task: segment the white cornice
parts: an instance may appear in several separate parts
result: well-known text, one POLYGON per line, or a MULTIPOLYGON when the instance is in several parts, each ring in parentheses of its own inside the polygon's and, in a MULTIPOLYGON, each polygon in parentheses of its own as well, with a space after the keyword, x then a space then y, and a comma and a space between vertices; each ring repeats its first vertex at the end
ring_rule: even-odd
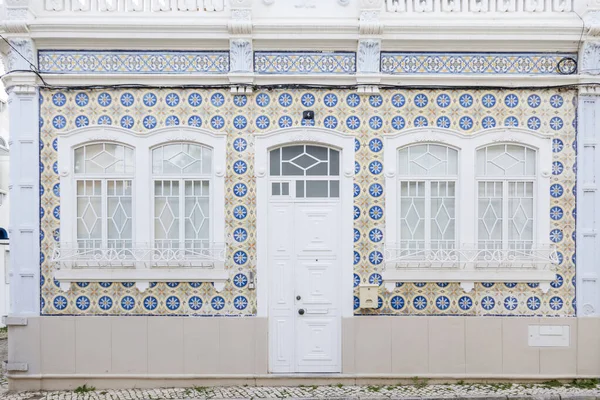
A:
MULTIPOLYGON (((406 87, 411 86, 431 86, 498 87, 534 87, 580 85, 600 85, 600 77, 588 75, 502 75, 495 74, 477 75, 459 75, 441 74, 419 75, 391 75, 371 74, 367 76, 355 75, 329 75, 325 74, 309 75, 261 75, 251 74, 245 77, 245 82, 257 85, 290 85, 297 84, 326 85, 338 85, 377 84, 381 87, 390 86, 406 87), (367 82, 364 78, 369 78, 367 82)), ((123 84, 157 86, 202 85, 230 85, 229 75, 154 75, 132 74, 109 75, 103 74, 76 75, 44 74, 44 79, 48 84, 58 86, 79 86, 97 84, 106 85, 123 84)), ((11 74, 3 79, 9 79, 13 82, 26 81, 30 84, 35 81, 35 76, 31 74, 11 74)), ((38 85, 42 83, 37 79, 38 85)))

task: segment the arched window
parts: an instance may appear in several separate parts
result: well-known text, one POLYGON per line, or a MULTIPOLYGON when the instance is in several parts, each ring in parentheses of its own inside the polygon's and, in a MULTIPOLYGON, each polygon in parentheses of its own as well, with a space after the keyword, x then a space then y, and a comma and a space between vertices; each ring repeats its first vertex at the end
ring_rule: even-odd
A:
POLYGON ((3 228, 0 228, 0 240, 8 240, 9 238, 7 231, 3 228))
POLYGON ((477 223, 479 247, 486 249, 530 249, 534 242, 534 215, 536 172, 536 151, 525 146, 513 144, 498 144, 484 147, 477 151, 476 173, 478 196, 478 223, 477 223))
POLYGON ((134 171, 134 152, 131 148, 115 143, 95 143, 82 146, 74 150, 74 169, 76 184, 77 232, 77 239, 78 247, 83 249, 106 248, 131 248, 133 243, 132 182, 134 171))
POLYGON ((270 150, 270 164, 269 169, 271 180, 271 196, 282 196, 296 198, 339 198, 340 188, 340 154, 338 150, 320 146, 310 145, 293 145, 270 150))
POLYGON ((456 199, 458 172, 458 151, 447 146, 435 144, 419 144, 401 148, 398 152, 398 203, 399 229, 398 234, 403 247, 410 249, 441 249, 454 248, 457 240, 456 229, 456 199))
POLYGON ((201 145, 185 143, 176 143, 157 147, 152 150, 152 162, 154 205, 154 237, 155 247, 160 249, 189 250, 197 250, 208 247, 211 240, 210 228, 211 202, 211 181, 213 166, 213 152, 211 148, 201 145))

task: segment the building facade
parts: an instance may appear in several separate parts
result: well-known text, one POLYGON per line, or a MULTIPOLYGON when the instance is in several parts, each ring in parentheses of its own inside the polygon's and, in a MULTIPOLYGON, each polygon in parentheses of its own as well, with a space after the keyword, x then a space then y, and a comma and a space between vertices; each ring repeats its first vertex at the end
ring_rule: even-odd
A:
POLYGON ((600 49, 600 4, 576 0, 363 0, 359 1, 199 0, 5 0, 3 19, 7 73, 3 79, 9 94, 11 165, 12 310, 5 320, 10 329, 8 380, 13 389, 76 387, 84 383, 107 387, 246 382, 301 382, 306 378, 346 381, 433 377, 448 379, 599 377, 600 373, 597 188, 600 49))

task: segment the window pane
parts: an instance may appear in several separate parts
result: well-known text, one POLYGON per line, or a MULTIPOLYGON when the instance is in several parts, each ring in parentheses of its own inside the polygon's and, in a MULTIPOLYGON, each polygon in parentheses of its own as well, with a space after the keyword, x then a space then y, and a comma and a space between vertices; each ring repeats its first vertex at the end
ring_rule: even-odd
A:
POLYGON ((280 183, 272 183, 272 195, 275 196, 279 196, 280 194, 280 183))
POLYGON ((328 174, 328 164, 324 162, 320 162, 322 163, 315 164, 310 168, 306 171, 308 176, 327 176, 328 174))
POLYGON ((102 219, 104 214, 102 208, 102 202, 101 181, 98 180, 94 181, 77 181, 77 211, 77 239, 80 247, 87 248, 93 248, 102 246, 102 219))
POLYGON ((332 181, 334 180, 330 181, 330 197, 333 198, 339 198, 339 181, 332 181))
POLYGON ((304 152, 304 146, 300 145, 295 145, 297 146, 291 146, 283 147, 282 150, 282 160, 284 161, 288 161, 298 156, 304 152))
POLYGON ((306 181, 306 197, 309 198, 317 198, 315 197, 328 198, 328 181, 306 181))
POLYGON ((400 222, 400 237, 403 244, 409 248, 420 248, 424 245, 425 235, 425 227, 424 223, 425 213, 425 182, 401 182, 401 195, 399 208, 400 222))
POLYGON ((422 144, 418 145, 414 145, 403 148, 398 151, 398 173, 402 176, 439 176, 456 175, 458 170, 458 152, 446 146, 433 144, 422 144))
POLYGON ((287 182, 281 184, 282 186, 282 195, 287 196, 289 195, 289 183, 287 182))
POLYGON ((282 175, 285 176, 304 176, 304 171, 300 168, 288 162, 284 162, 283 164, 282 162, 282 175))
POLYGON ((430 212, 431 218, 430 226, 431 236, 431 242, 432 248, 453 248, 452 244, 455 240, 455 215, 454 182, 431 182, 431 208, 430 212))
POLYGON ((502 235, 503 229, 502 225, 503 219, 502 202, 503 204, 502 193, 502 182, 479 182, 479 188, 478 211, 478 237, 480 245, 484 248, 496 248, 502 245, 502 235))
POLYGON ((132 208, 131 185, 131 181, 108 181, 107 208, 108 217, 107 218, 107 238, 109 242, 120 248, 127 244, 131 244, 132 236, 132 208))
POLYGON ((129 174, 133 173, 134 167, 134 153, 132 149, 119 144, 111 143, 96 143, 94 144, 86 145, 79 148, 74 151, 74 167, 75 173, 100 174, 107 174, 111 173, 122 174, 129 174))
POLYGON ((314 146, 307 145, 306 148, 306 153, 311 156, 321 161, 328 161, 328 148, 326 147, 314 146))
POLYGON ((478 150, 477 155, 478 174, 483 174, 489 176, 514 176, 535 175, 535 168, 536 158, 535 151, 523 146, 510 144, 510 145, 501 144, 499 145, 494 145, 478 150))
POLYGON ((339 176, 340 166, 340 158, 339 151, 331 149, 330 150, 330 176, 339 176))
POLYGON ((270 175, 273 176, 279 176, 280 174, 280 154, 281 150, 279 149, 275 149, 270 152, 270 175))
POLYGON ((304 181, 296 181, 296 197, 299 198, 304 198, 304 181))
POLYGON ((179 236, 179 221, 180 217, 179 208, 179 181, 155 181, 154 212, 155 216, 154 220, 155 230, 154 234, 156 246, 160 248, 177 248, 179 236))
POLYGON ((201 145, 186 143, 178 143, 161 146, 153 150, 152 157, 153 173, 157 174, 198 175, 203 175, 210 174, 212 170, 212 149, 201 145))

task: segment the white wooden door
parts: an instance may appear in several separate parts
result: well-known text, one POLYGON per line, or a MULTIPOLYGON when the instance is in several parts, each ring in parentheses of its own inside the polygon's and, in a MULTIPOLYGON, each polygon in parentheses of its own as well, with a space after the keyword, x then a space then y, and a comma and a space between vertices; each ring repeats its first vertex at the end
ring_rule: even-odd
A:
POLYGON ((341 372, 341 318, 339 282, 341 278, 340 247, 341 230, 339 188, 339 151, 310 145, 294 145, 271 151, 268 220, 268 255, 270 275, 269 292, 269 370, 274 373, 312 373, 341 372))
POLYGON ((340 372, 340 333, 341 315, 339 307, 339 239, 340 235, 339 206, 337 201, 331 202, 302 202, 271 203, 269 213, 271 275, 270 308, 270 338, 271 372, 340 372))

